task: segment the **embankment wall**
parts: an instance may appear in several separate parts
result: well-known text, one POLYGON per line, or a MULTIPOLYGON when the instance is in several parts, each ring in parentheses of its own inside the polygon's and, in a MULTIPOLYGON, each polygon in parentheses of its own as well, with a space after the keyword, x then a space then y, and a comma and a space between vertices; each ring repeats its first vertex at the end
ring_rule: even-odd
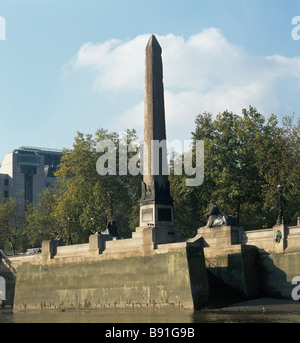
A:
POLYGON ((202 248, 187 247, 184 242, 175 247, 166 245, 163 250, 158 248, 154 253, 143 256, 138 256, 108 259, 105 255, 92 258, 83 253, 86 247, 82 249, 82 257, 72 258, 71 250, 74 251, 74 247, 57 249, 58 253, 57 258, 48 259, 48 263, 42 263, 42 255, 37 256, 28 263, 24 262, 17 267, 13 304, 14 311, 50 309, 54 310, 65 309, 85 309, 148 308, 194 309, 203 306, 208 300, 208 288, 204 257, 202 248))
POLYGON ((80 245, 64 246, 58 241, 43 241, 43 253, 26 256, 1 257, 0 266, 0 275, 6 280, 6 297, 5 304, 13 306, 15 311, 45 309, 159 308, 174 308, 197 309, 203 307, 209 299, 207 269, 225 283, 233 288, 246 298, 252 298, 261 296, 272 297, 291 298, 291 293, 294 287, 291 280, 296 276, 300 276, 300 268, 299 227, 276 227, 259 232, 244 232, 237 227, 224 227, 215 229, 199 229, 196 238, 184 242, 164 244, 154 246, 150 228, 127 240, 114 240, 102 235, 90 237, 89 243, 80 245), (276 233, 282 229, 282 238, 279 242, 275 240, 276 233))

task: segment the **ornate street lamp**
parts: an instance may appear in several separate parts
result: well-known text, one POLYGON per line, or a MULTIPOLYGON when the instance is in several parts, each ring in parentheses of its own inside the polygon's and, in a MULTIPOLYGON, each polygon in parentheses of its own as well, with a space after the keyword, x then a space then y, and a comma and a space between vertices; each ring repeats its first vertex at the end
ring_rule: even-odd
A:
POLYGON ((277 187, 277 188, 279 195, 279 214, 276 223, 276 225, 280 225, 285 224, 285 220, 283 212, 282 200, 283 186, 279 184, 277 187))
POLYGON ((68 218, 68 240, 67 245, 72 245, 71 234, 71 227, 70 229, 72 219, 69 217, 68 218))

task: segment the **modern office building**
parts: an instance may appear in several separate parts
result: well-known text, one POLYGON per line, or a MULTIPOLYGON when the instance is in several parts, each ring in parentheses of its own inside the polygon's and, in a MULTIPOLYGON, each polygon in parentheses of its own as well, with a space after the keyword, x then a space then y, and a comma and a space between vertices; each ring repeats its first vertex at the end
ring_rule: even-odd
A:
POLYGON ((31 202, 37 202, 39 194, 47 187, 56 181, 54 174, 60 162, 60 160, 63 154, 61 150, 22 146, 21 147, 6 155, 0 167, 0 198, 15 197, 21 194, 24 199, 31 202))

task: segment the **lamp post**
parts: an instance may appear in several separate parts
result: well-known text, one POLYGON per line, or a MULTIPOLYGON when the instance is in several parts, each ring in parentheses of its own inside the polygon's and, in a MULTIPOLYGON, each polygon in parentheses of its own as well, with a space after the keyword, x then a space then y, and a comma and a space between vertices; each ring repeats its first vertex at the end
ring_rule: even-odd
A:
POLYGON ((71 235, 71 231, 70 227, 72 219, 69 217, 68 218, 68 240, 67 245, 72 245, 71 235))
POLYGON ((282 200, 283 186, 279 184, 277 187, 277 188, 279 195, 279 214, 277 220, 276 225, 280 225, 285 224, 285 220, 283 212, 282 200))
MULTIPOLYGON (((92 232, 94 232, 94 224, 95 226, 94 218, 92 217, 90 217, 91 224, 92 228, 92 232)), ((94 233, 97 234, 97 231, 94 233)))

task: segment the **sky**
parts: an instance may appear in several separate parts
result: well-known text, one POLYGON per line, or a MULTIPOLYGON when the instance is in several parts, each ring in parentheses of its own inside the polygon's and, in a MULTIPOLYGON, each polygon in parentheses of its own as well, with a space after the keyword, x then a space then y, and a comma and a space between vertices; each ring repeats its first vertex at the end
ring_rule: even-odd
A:
POLYGON ((0 161, 11 151, 21 146, 33 146, 59 149, 72 147, 77 131, 93 135, 99 127, 118 132, 134 128, 143 140, 145 46, 151 34, 155 34, 162 48, 167 136, 168 141, 191 139, 191 133, 195 128, 195 119, 198 113, 210 112, 215 115, 226 110, 239 114, 251 105, 267 117, 273 112, 280 118, 285 115, 294 115, 295 120, 300 118, 300 16, 300 0, 132 0, 0 0, 0 161))

